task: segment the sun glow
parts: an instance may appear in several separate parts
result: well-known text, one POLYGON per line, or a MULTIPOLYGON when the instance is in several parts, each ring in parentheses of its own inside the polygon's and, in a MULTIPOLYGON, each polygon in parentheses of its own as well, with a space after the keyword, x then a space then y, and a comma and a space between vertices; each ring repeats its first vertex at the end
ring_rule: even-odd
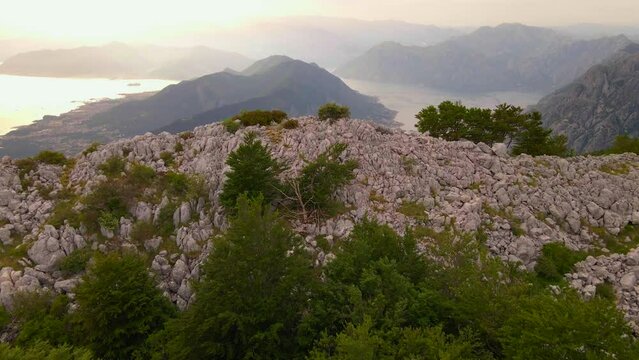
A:
POLYGON ((127 40, 143 40, 164 35, 187 32, 203 28, 235 26, 256 18, 304 14, 308 8, 308 2, 291 0, 222 0, 188 0, 176 1, 154 0, 122 0, 100 1, 74 0, 31 0, 11 1, 3 0, 0 22, 4 37, 40 37, 64 39, 100 41, 127 40))

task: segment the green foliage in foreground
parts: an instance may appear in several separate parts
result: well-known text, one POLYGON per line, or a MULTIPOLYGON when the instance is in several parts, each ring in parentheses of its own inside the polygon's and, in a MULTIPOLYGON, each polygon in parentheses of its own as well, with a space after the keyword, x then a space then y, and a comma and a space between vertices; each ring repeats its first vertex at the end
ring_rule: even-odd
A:
POLYGON ((575 264, 586 259, 588 254, 584 252, 575 251, 568 249, 565 245, 558 243, 548 243, 543 246, 541 255, 537 262, 535 270, 539 277, 550 282, 559 282, 564 278, 564 274, 570 273, 575 264))
POLYGON ((275 359, 294 358, 303 355, 296 341, 300 323, 317 279, 314 275, 310 258, 300 245, 301 239, 285 226, 268 207, 264 208, 260 197, 251 200, 244 195, 237 200, 237 216, 232 218, 230 228, 224 237, 217 240, 215 248, 203 268, 204 280, 197 285, 197 299, 194 305, 170 326, 171 331, 168 351, 170 359, 239 359, 243 358, 262 359, 275 359))
POLYGON ((0 359, 7 360, 91 360, 95 358, 88 349, 74 347, 67 345, 63 345, 58 347, 54 347, 45 342, 38 342, 32 346, 24 348, 20 347, 11 347, 7 344, 0 344, 0 359))
POLYGON ((127 359, 144 352, 143 346, 148 336, 163 327, 164 322, 175 313, 173 306, 156 287, 142 259, 136 255, 127 253, 119 254, 114 253, 98 258, 85 275, 82 283, 76 288, 76 297, 78 305, 77 316, 84 338, 88 345, 100 359, 127 359))
POLYGON ((344 118, 348 118, 351 116, 350 109, 346 106, 342 106, 335 103, 328 103, 321 106, 318 110, 318 116, 320 120, 324 121, 328 120, 331 121, 335 121, 344 118))
POLYGON ((536 112, 526 114, 522 108, 507 104, 498 105, 495 109, 477 108, 469 108, 459 103, 444 101, 436 107, 430 106, 421 110, 416 116, 418 120, 416 126, 420 132, 428 132, 432 136, 451 141, 465 139, 476 143, 481 142, 490 145, 506 141, 515 143, 512 153, 516 155, 524 153, 533 156, 544 155, 567 156, 571 154, 566 145, 566 136, 551 136, 552 131, 543 128, 540 114, 536 112))
MULTIPOLYGON (((241 196, 228 232, 215 240, 215 246, 202 270, 202 281, 195 286, 197 298, 188 310, 171 319, 173 308, 160 294, 140 259, 130 254, 112 254, 100 259, 92 266, 77 290, 78 310, 68 314, 66 297, 25 297, 12 315, 21 329, 13 348, 0 345, 0 354, 20 359, 32 353, 46 359, 48 352, 64 349, 67 355, 75 351, 83 359, 91 356, 84 346, 103 359, 378 359, 639 359, 639 344, 616 307, 610 286, 598 286, 595 299, 586 301, 562 282, 558 282, 559 293, 552 292, 534 273, 527 273, 488 255, 481 234, 466 234, 449 231, 439 233, 422 227, 400 236, 387 226, 368 221, 357 224, 349 237, 333 245, 336 258, 323 268, 314 268, 309 254, 302 248, 301 239, 260 199, 241 196)), ((560 246, 546 246, 543 256, 561 273, 572 267, 576 254, 560 246)))

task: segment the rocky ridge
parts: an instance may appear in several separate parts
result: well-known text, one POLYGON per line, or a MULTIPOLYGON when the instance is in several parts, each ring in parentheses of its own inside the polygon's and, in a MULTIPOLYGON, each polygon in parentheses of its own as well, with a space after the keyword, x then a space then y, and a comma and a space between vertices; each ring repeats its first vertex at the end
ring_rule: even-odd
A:
MULTIPOLYGON (((288 130, 272 127, 245 128, 232 135, 221 125, 198 126, 191 134, 174 135, 167 133, 142 135, 101 146, 94 152, 78 157, 74 166, 41 165, 25 177, 32 183, 24 191, 15 161, 3 157, 0 176, 0 235, 4 235, 3 259, 16 245, 21 252, 12 251, 18 260, 11 264, 5 260, 0 271, 0 301, 10 307, 12 294, 18 291, 45 288, 72 295, 79 276, 67 276, 58 269, 57 262, 79 249, 89 248, 95 251, 106 251, 112 247, 124 247, 151 254, 150 270, 158 276, 164 293, 182 309, 194 298, 189 282, 199 277, 199 267, 227 222, 218 200, 228 167, 225 163, 227 155, 241 144, 246 131, 254 131, 270 148, 275 157, 289 166, 283 177, 287 178, 301 169, 305 159, 312 159, 336 141, 348 144, 344 157, 357 160, 356 179, 336 194, 350 209, 341 215, 318 223, 293 222, 296 231, 305 237, 308 248, 315 255, 317 266, 331 260, 333 254, 317 245, 319 235, 331 243, 347 235, 356 223, 366 217, 375 219, 403 233, 407 227, 427 226, 439 231, 452 227, 463 232, 484 231, 487 235, 487 246, 494 255, 533 270, 543 244, 558 241, 573 249, 601 248, 600 231, 615 236, 626 227, 639 225, 639 156, 628 154, 599 157, 581 156, 565 159, 552 157, 508 156, 504 146, 445 141, 415 133, 381 127, 364 121, 340 120, 332 125, 307 116, 299 119, 300 128, 288 130), (170 167, 163 159, 166 153, 172 154, 174 171, 198 176, 206 182, 207 194, 178 204, 172 216, 176 231, 166 240, 152 236, 139 245, 131 241, 131 230, 138 221, 158 221, 161 211, 169 203, 165 196, 158 202, 137 200, 113 231, 102 229, 101 234, 91 234, 83 225, 75 229, 69 222, 57 228, 46 223, 55 206, 54 200, 46 200, 41 191, 43 186, 52 189, 51 196, 65 188, 78 195, 87 194, 107 178, 98 167, 113 156, 125 157, 127 164, 140 163, 166 174, 170 167), (405 212, 405 206, 411 206, 419 212, 405 212)), ((627 254, 610 254, 588 259, 580 264, 576 273, 567 275, 573 285, 589 297, 593 295, 593 286, 606 279, 615 286, 620 307, 632 321, 639 321, 639 258, 636 249, 627 254)))

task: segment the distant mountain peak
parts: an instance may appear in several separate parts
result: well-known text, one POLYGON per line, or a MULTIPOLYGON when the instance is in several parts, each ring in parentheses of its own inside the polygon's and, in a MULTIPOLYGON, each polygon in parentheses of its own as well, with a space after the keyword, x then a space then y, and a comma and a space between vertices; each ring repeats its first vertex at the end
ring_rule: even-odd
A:
POLYGON ((265 72, 281 64, 294 61, 296 60, 284 55, 273 55, 258 61, 254 63, 240 73, 244 75, 249 76, 265 72))

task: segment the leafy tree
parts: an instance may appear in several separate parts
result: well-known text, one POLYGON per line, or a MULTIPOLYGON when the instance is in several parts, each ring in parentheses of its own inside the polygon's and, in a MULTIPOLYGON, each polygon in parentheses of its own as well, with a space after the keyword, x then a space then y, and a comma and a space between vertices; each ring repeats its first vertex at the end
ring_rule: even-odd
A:
POLYGON ((357 162, 353 160, 348 160, 344 161, 339 159, 348 146, 342 143, 336 143, 331 146, 324 152, 319 155, 315 160, 308 162, 302 170, 298 179, 293 180, 290 184, 291 188, 289 198, 294 200, 294 206, 298 207, 302 212, 304 219, 312 212, 330 212, 334 209, 336 204, 333 200, 334 193, 341 187, 349 183, 354 177, 353 171, 357 166, 357 162))
POLYGON ((321 106, 318 110, 318 116, 320 120, 324 121, 328 120, 331 121, 335 121, 339 119, 345 118, 349 118, 351 116, 350 109, 346 106, 342 106, 335 103, 328 103, 321 106))
POLYGON ((64 154, 57 152, 51 151, 45 150, 47 151, 42 151, 33 158, 38 162, 47 164, 58 165, 64 165, 68 162, 64 154))
POLYGON ((237 201, 237 215, 230 220, 230 227, 226 235, 216 241, 214 249, 203 267, 203 280, 196 286, 197 300, 181 317, 172 323, 167 336, 170 340, 168 348, 169 357, 173 359, 276 359, 293 358, 302 354, 296 339, 299 325, 306 311, 308 299, 312 294, 316 280, 309 256, 301 246, 299 237, 290 230, 268 206, 264 208, 261 196, 251 199, 243 194, 237 201))
POLYGON ((83 278, 83 282, 76 289, 76 297, 78 306, 77 317, 87 344, 98 357, 105 359, 120 359, 131 358, 132 354, 144 344, 148 336, 161 329, 165 321, 174 314, 174 307, 158 290, 145 265, 141 258, 134 254, 126 253, 120 254, 112 253, 98 259, 92 264, 83 278))
POLYGON ((220 201, 227 211, 232 212, 240 195, 245 194, 252 199, 256 198, 261 195, 266 203, 272 203, 278 196, 279 181, 276 177, 281 173, 282 168, 278 162, 272 158, 269 149, 258 140, 255 133, 248 133, 244 139, 244 143, 236 150, 230 154, 226 162, 230 166, 231 170, 227 173, 227 178, 220 195, 220 201))
POLYGON ((539 277, 552 282, 558 282, 562 280, 565 274, 569 273, 577 262, 583 261, 587 256, 587 254, 583 252, 575 251, 569 249, 564 244, 556 243, 548 243, 543 246, 542 253, 537 262, 535 270, 539 277))
POLYGON ((430 106, 420 111, 416 116, 418 120, 416 126, 420 132, 428 132, 432 136, 441 138, 450 141, 465 139, 476 143, 483 142, 489 145, 500 142, 508 142, 509 147, 514 141, 513 154, 525 153, 533 156, 544 155, 567 156, 571 154, 566 146, 567 140, 565 136, 551 136, 552 131, 543 128, 540 114, 536 112, 526 114, 522 108, 507 104, 498 105, 494 110, 478 108, 468 108, 460 103, 454 103, 450 101, 444 101, 438 107, 430 106))
POLYGON ((617 311, 614 304, 609 301, 596 298, 585 302, 573 291, 566 289, 564 293, 557 296, 547 293, 521 299, 517 310, 510 317, 500 332, 500 337, 504 347, 504 352, 507 357, 515 359, 639 359, 639 348, 630 329, 625 322, 622 315, 617 311))
POLYGON ((528 120, 524 123, 522 131, 515 135, 515 139, 516 143, 512 151, 514 155, 525 154, 533 156, 545 155, 564 156, 570 155, 570 152, 566 146, 567 139, 564 135, 552 136, 552 130, 543 128, 540 113, 534 111, 530 116, 528 120))
POLYGON ((625 135, 620 135, 615 138, 613 145, 609 148, 600 152, 606 154, 613 154, 632 153, 639 154, 639 138, 633 138, 629 136, 625 135))

